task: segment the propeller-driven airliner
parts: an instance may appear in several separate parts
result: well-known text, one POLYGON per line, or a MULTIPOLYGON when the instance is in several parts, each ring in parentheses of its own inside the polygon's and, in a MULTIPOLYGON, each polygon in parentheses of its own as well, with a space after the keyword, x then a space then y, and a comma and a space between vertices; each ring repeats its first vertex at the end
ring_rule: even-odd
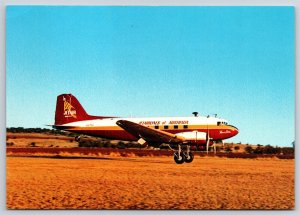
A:
POLYGON ((93 116, 88 114, 84 109, 75 96, 71 94, 62 94, 57 97, 55 116, 55 122, 53 128, 85 135, 117 140, 132 141, 137 141, 140 145, 158 146, 162 144, 167 144, 172 150, 171 146, 177 146, 178 150, 174 150, 174 161, 178 164, 193 162, 194 157, 190 147, 193 146, 206 146, 207 152, 209 147, 215 144, 215 142, 230 138, 238 134, 238 128, 228 124, 227 120, 216 117, 206 116, 198 116, 198 112, 193 112, 194 116, 186 117, 163 117, 125 118, 110 116, 93 116))

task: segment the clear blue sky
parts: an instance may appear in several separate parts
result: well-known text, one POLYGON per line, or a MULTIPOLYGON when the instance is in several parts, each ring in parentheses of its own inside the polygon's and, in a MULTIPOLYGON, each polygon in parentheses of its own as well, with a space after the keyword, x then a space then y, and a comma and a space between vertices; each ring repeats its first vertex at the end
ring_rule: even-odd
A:
POLYGON ((43 127, 54 122, 56 96, 62 93, 73 93, 89 113, 94 115, 133 116, 139 117, 156 116, 190 116, 193 111, 197 111, 202 115, 217 114, 240 129, 240 133, 230 140, 238 142, 267 145, 290 146, 295 137, 294 100, 295 89, 294 52, 294 7, 66 7, 8 6, 7 11, 6 29, 7 127, 43 127))

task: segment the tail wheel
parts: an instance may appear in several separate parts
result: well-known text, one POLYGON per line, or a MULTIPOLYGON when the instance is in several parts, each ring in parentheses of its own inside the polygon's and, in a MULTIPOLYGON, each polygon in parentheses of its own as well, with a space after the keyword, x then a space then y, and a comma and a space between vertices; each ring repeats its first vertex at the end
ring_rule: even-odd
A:
POLYGON ((193 153, 189 152, 188 155, 190 156, 186 156, 185 154, 185 162, 187 163, 191 163, 193 161, 194 157, 193 153))
POLYGON ((174 160, 177 164, 181 164, 185 162, 185 157, 181 151, 180 155, 177 151, 175 154, 174 152, 174 160))

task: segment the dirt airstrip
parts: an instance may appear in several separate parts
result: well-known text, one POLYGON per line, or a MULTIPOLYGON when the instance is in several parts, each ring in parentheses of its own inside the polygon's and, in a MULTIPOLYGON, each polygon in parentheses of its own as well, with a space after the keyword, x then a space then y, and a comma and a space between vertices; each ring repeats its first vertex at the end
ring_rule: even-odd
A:
POLYGON ((164 156, 160 157, 122 157, 114 156, 86 158, 65 158, 21 157, 7 156, 7 209, 14 209, 294 209, 294 159, 263 158, 255 159, 226 158, 214 157, 204 157, 196 156, 194 161, 190 164, 176 165, 171 157, 164 156))

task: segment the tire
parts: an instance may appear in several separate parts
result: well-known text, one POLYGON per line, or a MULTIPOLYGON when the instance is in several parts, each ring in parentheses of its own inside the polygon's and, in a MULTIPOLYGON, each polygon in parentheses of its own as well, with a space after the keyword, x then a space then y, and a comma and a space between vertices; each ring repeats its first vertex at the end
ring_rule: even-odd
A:
POLYGON ((178 160, 179 155, 177 151, 175 154, 174 152, 174 161, 178 164, 183 164, 185 161, 185 157, 182 152, 180 153, 181 157, 180 161, 179 158, 178 160))
POLYGON ((189 152, 189 158, 190 156, 189 160, 186 155, 185 158, 185 162, 187 163, 191 163, 193 161, 194 157, 193 153, 189 152))

